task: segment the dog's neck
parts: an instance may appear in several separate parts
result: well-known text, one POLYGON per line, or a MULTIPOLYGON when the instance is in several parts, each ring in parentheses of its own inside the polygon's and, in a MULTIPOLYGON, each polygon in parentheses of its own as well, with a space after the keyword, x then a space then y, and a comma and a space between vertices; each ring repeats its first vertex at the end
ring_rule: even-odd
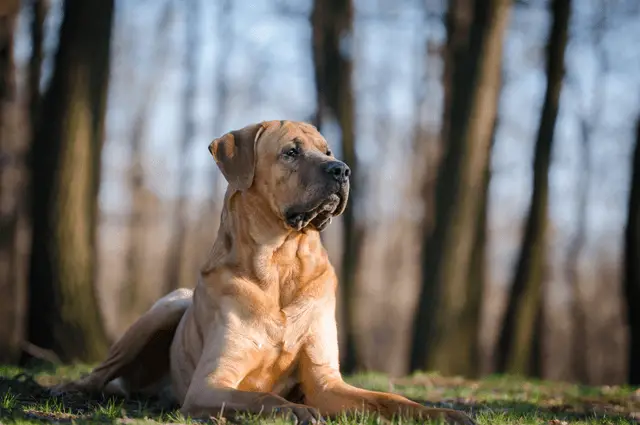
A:
POLYGON ((319 232, 314 229, 294 230, 285 225, 282 218, 272 208, 264 198, 251 191, 228 191, 226 195, 217 238, 209 259, 202 270, 203 276, 210 273, 221 267, 231 267, 235 272, 243 275, 255 282, 266 290, 276 290, 272 287, 277 284, 279 292, 286 291, 286 286, 297 285, 322 274, 328 266, 328 257, 320 238, 319 232))

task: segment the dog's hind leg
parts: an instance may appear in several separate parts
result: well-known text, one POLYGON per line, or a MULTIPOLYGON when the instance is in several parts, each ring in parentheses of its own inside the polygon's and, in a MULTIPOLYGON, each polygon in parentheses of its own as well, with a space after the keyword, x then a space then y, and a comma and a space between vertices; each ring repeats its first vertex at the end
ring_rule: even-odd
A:
POLYGON ((111 347, 105 360, 87 375, 77 380, 52 388, 53 393, 61 393, 77 391, 92 393, 99 392, 126 395, 131 391, 138 391, 158 385, 168 376, 170 365, 170 347, 177 327, 183 315, 192 303, 193 291, 188 289, 177 289, 159 300, 135 322, 124 333, 111 347))

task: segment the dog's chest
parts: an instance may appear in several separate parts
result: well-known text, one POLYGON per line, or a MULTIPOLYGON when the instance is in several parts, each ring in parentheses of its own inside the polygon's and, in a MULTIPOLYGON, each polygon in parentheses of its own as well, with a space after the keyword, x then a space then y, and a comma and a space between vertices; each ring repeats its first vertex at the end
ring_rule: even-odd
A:
POLYGON ((265 391, 270 392, 274 391, 279 392, 285 384, 294 373, 298 362, 299 351, 296 346, 295 349, 286 349, 283 343, 273 347, 263 347, 261 354, 261 360, 254 369, 250 371, 240 383, 237 389, 249 391, 265 391))
POLYGON ((291 309, 284 308, 280 313, 281 320, 277 320, 264 327, 264 333, 260 339, 264 341, 257 346, 256 361, 255 366, 249 371, 239 385, 239 389, 250 391, 258 391, 279 392, 291 376, 295 376, 295 371, 308 329, 308 322, 312 315, 310 309, 312 304, 304 303, 305 308, 300 309, 291 304, 291 309))

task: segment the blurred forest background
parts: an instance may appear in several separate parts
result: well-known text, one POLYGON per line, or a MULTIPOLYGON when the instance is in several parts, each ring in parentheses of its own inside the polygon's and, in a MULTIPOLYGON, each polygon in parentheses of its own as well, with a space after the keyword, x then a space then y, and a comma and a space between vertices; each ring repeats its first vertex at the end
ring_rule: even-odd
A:
POLYGON ((254 122, 276 118, 314 122, 354 173, 349 209, 322 235, 340 277, 341 354, 343 371, 372 370, 398 376, 422 369, 472 377, 503 372, 593 384, 640 383, 640 2, 636 0, 217 0, 1 0, 0 5, 0 363, 24 362, 34 358, 54 362, 99 361, 112 341, 156 299, 176 287, 194 287, 200 267, 215 236, 226 184, 206 149, 213 137, 254 122))

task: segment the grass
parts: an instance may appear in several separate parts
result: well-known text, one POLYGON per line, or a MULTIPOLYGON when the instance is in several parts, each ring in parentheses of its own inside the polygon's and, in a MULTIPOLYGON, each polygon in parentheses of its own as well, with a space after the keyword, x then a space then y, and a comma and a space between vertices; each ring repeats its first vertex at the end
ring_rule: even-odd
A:
MULTIPOLYGON (((428 405, 455 408, 469 412, 481 425, 515 425, 544 424, 555 425, 576 424, 591 425, 600 424, 609 425, 638 424, 640 420, 640 390, 623 386, 588 387, 563 383, 528 380, 494 376, 478 381, 442 377, 435 374, 419 374, 404 378, 391 380, 379 374, 361 374, 348 379, 352 384, 375 390, 396 392, 428 405)), ((154 423, 169 423, 192 424, 203 422, 183 417, 175 406, 159 399, 90 398, 80 395, 53 397, 47 391, 48 386, 75 378, 88 371, 89 366, 25 369, 0 367, 0 424, 71 423, 149 424, 154 423)), ((381 423, 375 415, 356 415, 351 417, 345 416, 329 422, 336 425, 375 424, 381 423)), ((287 424, 282 420, 261 421, 254 417, 243 416, 228 422, 247 424, 287 424)), ((222 423, 226 420, 214 420, 208 422, 222 423)))

